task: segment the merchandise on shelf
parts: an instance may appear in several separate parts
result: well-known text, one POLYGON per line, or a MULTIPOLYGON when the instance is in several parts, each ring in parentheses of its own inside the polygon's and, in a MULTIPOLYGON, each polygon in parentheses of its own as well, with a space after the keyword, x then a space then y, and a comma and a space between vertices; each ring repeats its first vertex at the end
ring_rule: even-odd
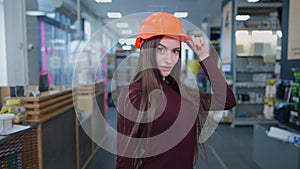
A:
POLYGON ((13 114, 14 116, 14 123, 22 123, 26 118, 27 117, 26 110, 22 104, 20 99, 12 99, 14 98, 6 100, 6 101, 3 105, 2 109, 1 110, 1 114, 13 114))
POLYGON ((294 76, 295 82, 300 83, 300 68, 292 68, 294 76))
POLYGON ((291 95, 290 100, 292 104, 292 107, 290 111, 290 115, 289 122, 296 125, 300 127, 300 83, 294 82, 292 82, 291 85, 291 95))
POLYGON ((290 85, 290 81, 288 80, 272 79, 268 79, 266 82, 265 95, 264 116, 269 119, 275 118, 277 120, 283 123, 284 123, 288 122, 289 116, 290 107, 290 103, 288 101, 288 92, 290 85))

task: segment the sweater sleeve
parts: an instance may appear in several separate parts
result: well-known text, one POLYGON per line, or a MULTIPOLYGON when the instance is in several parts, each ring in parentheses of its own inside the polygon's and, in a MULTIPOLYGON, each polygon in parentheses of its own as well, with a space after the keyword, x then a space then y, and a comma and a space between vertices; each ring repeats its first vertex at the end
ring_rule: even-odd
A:
POLYGON ((213 57, 209 57, 199 63, 203 69, 211 84, 213 93, 208 93, 200 92, 200 99, 201 97, 200 103, 206 111, 215 110, 227 110, 233 108, 236 104, 235 96, 225 80, 225 79, 221 72, 217 67, 216 65, 217 65, 216 61, 213 57))

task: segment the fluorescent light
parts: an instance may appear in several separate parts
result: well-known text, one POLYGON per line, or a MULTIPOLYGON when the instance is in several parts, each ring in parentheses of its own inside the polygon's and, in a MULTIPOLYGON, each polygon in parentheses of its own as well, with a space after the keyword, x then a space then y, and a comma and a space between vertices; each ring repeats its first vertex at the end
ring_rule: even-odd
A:
POLYGON ((53 11, 52 13, 46 13, 46 16, 50 18, 55 19, 56 15, 53 11))
POLYGON ((108 12, 107 15, 109 18, 121 18, 122 16, 123 15, 119 12, 108 12))
POLYGON ((249 3, 255 3, 261 1, 259 0, 248 0, 249 3))
POLYGON ((174 15, 175 16, 179 18, 186 18, 188 16, 188 12, 175 12, 174 15))
POLYGON ((126 45, 122 46, 122 49, 125 50, 131 50, 132 48, 132 47, 128 45, 126 45))
POLYGON ((121 28, 127 28, 128 27, 128 23, 124 22, 118 22, 117 24, 116 22, 116 27, 121 28))
POLYGON ((126 39, 119 39, 119 43, 123 45, 125 44, 128 45, 134 45, 135 44, 135 40, 137 39, 133 38, 128 38, 126 39))
POLYGON ((98 3, 111 3, 113 1, 111 0, 94 0, 98 3))
POLYGON ((122 30, 121 33, 124 34, 129 35, 127 34, 132 34, 133 33, 132 30, 122 30))
POLYGON ((34 11, 26 11, 26 15, 33 16, 45 16, 46 14, 46 13, 42 11, 38 11, 32 10, 34 11))
POLYGON ((250 19, 250 15, 237 15, 236 18, 237 21, 245 21, 249 19, 250 19))

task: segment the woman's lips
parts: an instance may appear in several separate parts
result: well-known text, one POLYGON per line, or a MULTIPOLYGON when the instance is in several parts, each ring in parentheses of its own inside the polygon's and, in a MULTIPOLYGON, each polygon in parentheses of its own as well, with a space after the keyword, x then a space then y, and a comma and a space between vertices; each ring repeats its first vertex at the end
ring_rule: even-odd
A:
POLYGON ((161 66, 161 69, 164 71, 170 71, 171 69, 171 67, 169 66, 161 66))

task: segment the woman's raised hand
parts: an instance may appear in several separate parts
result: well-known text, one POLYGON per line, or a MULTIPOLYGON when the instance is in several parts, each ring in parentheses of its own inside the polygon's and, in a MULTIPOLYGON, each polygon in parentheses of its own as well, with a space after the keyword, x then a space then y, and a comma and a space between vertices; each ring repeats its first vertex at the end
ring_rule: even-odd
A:
POLYGON ((206 59, 209 55, 209 48, 207 44, 206 44, 203 36, 199 35, 193 35, 190 40, 186 42, 188 46, 192 49, 199 58, 200 61, 202 61, 206 59))

